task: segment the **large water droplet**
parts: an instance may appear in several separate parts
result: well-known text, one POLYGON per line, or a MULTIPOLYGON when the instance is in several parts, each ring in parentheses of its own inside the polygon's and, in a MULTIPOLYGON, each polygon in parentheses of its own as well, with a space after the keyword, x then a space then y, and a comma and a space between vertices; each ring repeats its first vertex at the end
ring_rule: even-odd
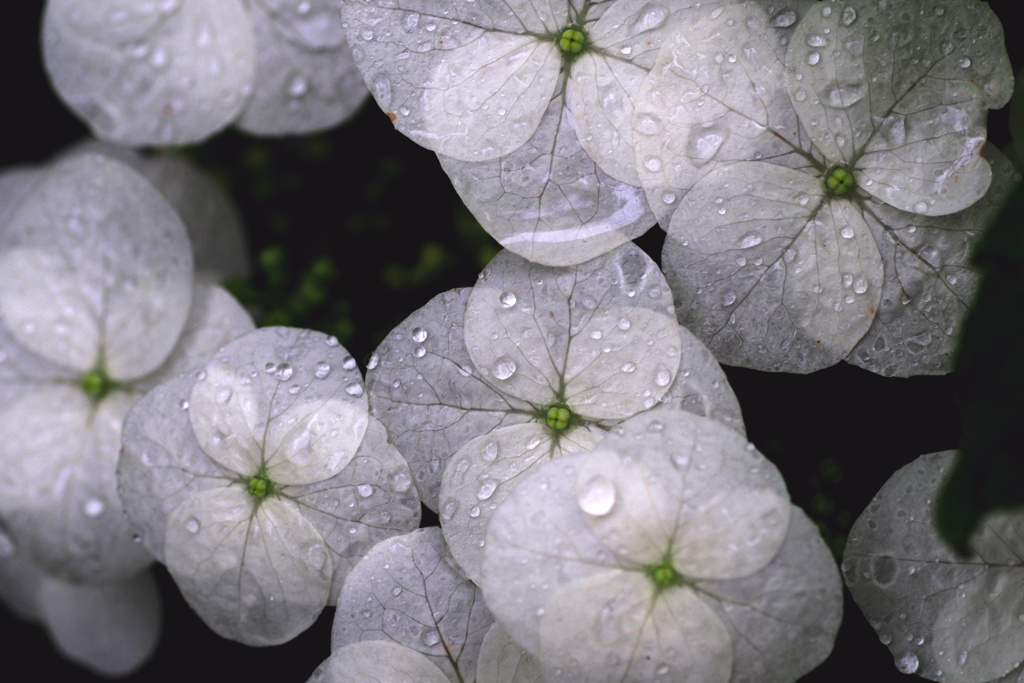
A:
POLYGON ((517 301, 516 295, 512 292, 504 292, 499 296, 500 303, 502 307, 507 309, 512 307, 516 305, 517 301))
POLYGON ((616 491, 614 483, 601 475, 595 475, 590 478, 579 492, 577 500, 579 506, 582 511, 592 516, 603 516, 609 514, 616 503, 616 491))
POLYGON ((360 497, 366 498, 372 495, 373 491, 373 487, 368 484, 362 484, 357 487, 357 492, 360 497))
POLYGON ((695 166, 703 166, 713 159, 725 141, 728 136, 728 131, 713 125, 706 127, 696 127, 692 128, 687 142, 686 155, 695 166))
POLYGON ((896 668, 902 673, 907 674, 912 674, 916 672, 919 666, 919 661, 917 656, 910 652, 908 652, 898 656, 895 659, 896 668))
POLYGON ((788 9, 783 9, 775 14, 770 20, 770 25, 777 28, 786 28, 792 26, 797 20, 797 16, 794 10, 788 9))
POLYGON ((82 510, 84 515, 91 518, 96 518, 103 514, 106 508, 102 500, 96 499, 89 499, 84 504, 82 510))
POLYGON ((497 360, 492 368, 492 373, 495 378, 499 380, 507 380, 513 375, 516 370, 516 364, 512 359, 503 356, 497 360))
POLYGON ((428 332, 424 329, 420 327, 415 327, 412 331, 412 339, 419 343, 425 342, 428 336, 428 332))
POLYGON ((478 488, 476 495, 479 500, 486 500, 491 497, 496 489, 497 485, 497 481, 488 479, 482 482, 478 488))
POLYGON ((316 365, 314 372, 314 376, 318 379, 323 379, 327 378, 331 370, 331 366, 326 362, 321 362, 316 365))

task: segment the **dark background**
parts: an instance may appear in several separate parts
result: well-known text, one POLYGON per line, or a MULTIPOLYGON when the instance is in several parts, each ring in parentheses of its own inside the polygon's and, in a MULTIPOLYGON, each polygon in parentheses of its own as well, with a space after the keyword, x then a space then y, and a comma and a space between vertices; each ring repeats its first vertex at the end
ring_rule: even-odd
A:
MULTIPOLYGON (((178 151, 216 175, 240 209, 247 225, 254 275, 250 283, 234 283, 233 290, 252 308, 259 324, 286 324, 317 329, 336 335, 362 365, 390 329, 433 296, 449 288, 470 285, 497 247, 460 203, 434 156, 394 131, 386 116, 370 100, 354 119, 325 134, 265 141, 229 130, 200 146, 178 151)), ((817 522, 833 549, 840 553, 849 527, 893 471, 924 453, 956 448, 960 436, 956 376, 886 379, 844 364, 804 377, 725 368, 743 409, 750 440, 783 471, 793 499, 817 522)), ((157 681, 185 676, 201 680, 268 680, 302 683, 328 654, 333 610, 329 607, 314 626, 287 645, 261 649, 244 647, 216 636, 190 611, 163 567, 156 567, 165 609, 164 633, 155 657, 129 681, 157 681)), ((40 162, 87 132, 52 93, 42 67, 38 42, 41 2, 8 2, 0 28, 0 92, 7 93, 0 118, 0 167, 40 162)), ((892 666, 892 658, 847 595, 846 614, 832 657, 802 681, 831 681, 853 677, 877 682, 907 680, 892 666)), ((100 681, 56 655, 42 628, 19 621, 0 606, 0 644, 5 680, 100 681)), ((990 140, 1002 148, 1010 141, 1005 109, 990 116, 990 140)), ((657 259, 663 233, 656 227, 638 242, 657 259)), ((1008 27, 1009 0, 990 3, 1008 27)), ((1023 64, 1021 49, 1011 40, 1009 47, 1015 70, 1023 64)))

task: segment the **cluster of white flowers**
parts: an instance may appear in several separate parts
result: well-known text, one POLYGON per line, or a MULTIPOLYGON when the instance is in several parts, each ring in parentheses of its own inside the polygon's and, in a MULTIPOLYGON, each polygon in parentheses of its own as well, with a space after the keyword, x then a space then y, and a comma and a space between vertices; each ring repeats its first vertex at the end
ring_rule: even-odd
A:
MULTIPOLYGON (((101 139, 71 149, 46 166, 0 174, 0 597, 23 617, 42 622, 66 656, 105 676, 124 676, 144 664, 160 638, 160 603, 148 565, 161 561, 194 611, 218 635, 254 647, 289 642, 335 605, 331 655, 309 680, 526 681, 793 683, 829 657, 842 617, 842 583, 835 561, 809 517, 792 503, 780 471, 747 440, 740 406, 719 363, 806 374, 843 360, 888 376, 945 373, 979 276, 968 263, 972 244, 1019 179, 1006 157, 984 147, 986 111, 1007 104, 1013 82, 998 19, 977 0, 827 1, 499 0, 47 0, 42 39, 47 70, 59 94, 101 139), (249 314, 216 282, 248 274, 238 214, 210 182, 182 162, 111 147, 192 143, 233 123, 250 133, 280 135, 321 130, 349 117, 367 94, 363 81, 397 129, 435 153, 470 210, 503 246, 473 285, 438 295, 392 330, 368 360, 366 379, 338 339, 309 329, 254 326, 249 314), (661 267, 631 241, 659 222, 667 234, 661 267), (420 528, 422 505, 437 514, 441 526, 420 528)), ((898 472, 852 529, 843 565, 846 582, 902 671, 958 683, 1018 680, 1024 655, 1024 605, 1019 598, 1020 516, 993 517, 962 559, 942 544, 928 516, 950 454, 936 454, 898 472)))

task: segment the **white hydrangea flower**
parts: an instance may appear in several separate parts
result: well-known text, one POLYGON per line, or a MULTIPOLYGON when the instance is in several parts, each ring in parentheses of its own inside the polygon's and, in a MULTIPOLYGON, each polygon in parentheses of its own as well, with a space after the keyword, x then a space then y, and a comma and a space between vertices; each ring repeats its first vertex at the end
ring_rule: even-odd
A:
POLYGON ((967 260, 974 238, 999 205, 1015 175, 1006 160, 982 158, 987 110, 1004 105, 1012 92, 1012 77, 999 21, 984 3, 935 0, 891 4, 834 0, 813 4, 794 27, 777 34, 775 26, 796 23, 796 13, 769 17, 758 2, 724 7, 681 29, 664 47, 641 90, 634 118, 640 175, 669 234, 662 261, 676 295, 680 320, 706 342, 723 363, 776 371, 811 372, 844 359, 885 375, 948 373, 959 328, 978 279, 967 260))
POLYGON ((1012 683, 1024 676, 1024 594, 1021 589, 1024 564, 1024 518, 1018 510, 989 514, 968 542, 970 555, 962 556, 942 540, 935 519, 937 501, 953 468, 955 451, 925 454, 894 473, 851 528, 841 568, 852 596, 891 653, 898 670, 945 683, 1012 683))
POLYGON ((717 422, 682 412, 652 411, 633 418, 594 450, 547 463, 520 480, 492 517, 484 552, 482 588, 489 607, 512 638, 541 661, 547 680, 715 682, 743 681, 792 682, 816 666, 830 653, 841 618, 842 592, 834 560, 810 521, 791 504, 779 471, 740 436, 717 422))
POLYGON ((109 581, 136 575, 152 559, 141 545, 132 541, 116 490, 114 471, 120 446, 122 420, 132 403, 158 381, 205 362, 216 348, 253 326, 250 318, 227 293, 216 287, 194 284, 191 251, 182 221, 158 191, 132 170, 100 155, 83 155, 58 163, 37 180, 0 229, 0 382, 0 465, 6 474, 0 481, 0 514, 18 541, 20 550, 46 572, 68 580, 84 582, 109 581))
POLYGON ((480 222, 503 246, 531 260, 548 265, 570 265, 590 260, 642 234, 654 224, 635 167, 632 134, 633 101, 662 43, 691 8, 702 3, 678 2, 563 0, 552 3, 488 0, 398 6, 385 0, 349 0, 342 9, 355 58, 378 103, 399 130, 438 154, 457 191, 480 222))
POLYGON ((721 369, 702 345, 675 322, 669 289, 657 266, 638 248, 629 244, 581 265, 561 268, 540 266, 506 251, 494 257, 474 287, 441 294, 392 331, 370 359, 367 379, 372 413, 386 425, 391 437, 410 461, 425 505, 436 510, 443 468, 457 450, 471 440, 501 427, 527 423, 554 448, 581 428, 617 421, 665 402, 719 418, 742 431, 740 409, 721 369))
POLYGON ((205 368, 162 384, 139 401, 127 417, 118 477, 127 514, 152 554, 165 563, 192 608, 218 634, 251 645, 280 644, 308 628, 328 603, 332 605, 348 572, 363 553, 381 539, 417 527, 420 517, 419 501, 405 459, 387 442, 384 428, 370 418, 357 364, 335 338, 313 331, 288 328, 263 328, 233 341, 218 352, 205 368))

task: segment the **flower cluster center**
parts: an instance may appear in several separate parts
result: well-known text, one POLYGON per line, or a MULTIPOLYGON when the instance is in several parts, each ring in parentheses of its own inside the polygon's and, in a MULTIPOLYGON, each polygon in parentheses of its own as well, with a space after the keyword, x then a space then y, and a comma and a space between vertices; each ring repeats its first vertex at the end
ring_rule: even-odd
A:
POLYGON ((264 498, 273 492, 273 483, 264 476, 258 475, 250 479, 247 488, 248 493, 255 498, 260 499, 264 498))
POLYGON ((849 169, 837 165, 831 172, 826 179, 826 185, 830 193, 835 196, 845 196, 855 185, 853 176, 849 169))
POLYGON ((672 565, 670 560, 666 559, 661 563, 647 567, 646 573, 659 589, 667 588, 679 583, 681 577, 672 565))
POLYGON ((115 388, 115 382, 108 377, 102 370, 98 369, 90 372, 82 378, 82 388, 89 397, 96 401, 102 400, 106 396, 115 388))
POLYGON ((586 34, 578 28, 570 27, 563 30, 558 39, 557 43, 560 50, 567 55, 577 55, 584 49, 586 42, 586 34))
POLYGON ((548 408, 546 415, 546 423, 552 429, 558 431, 563 431, 568 427, 572 418, 572 413, 564 406, 558 405, 554 405, 548 408))

